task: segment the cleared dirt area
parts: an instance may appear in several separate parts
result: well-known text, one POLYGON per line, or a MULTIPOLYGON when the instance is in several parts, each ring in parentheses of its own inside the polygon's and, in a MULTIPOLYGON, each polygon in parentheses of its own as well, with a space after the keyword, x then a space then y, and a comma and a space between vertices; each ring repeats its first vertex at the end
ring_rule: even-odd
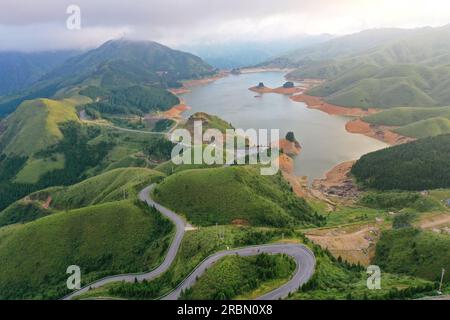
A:
POLYGON ((417 224, 417 226, 423 229, 431 230, 438 233, 449 233, 450 235, 450 214, 447 214, 444 213, 440 214, 436 214, 424 216, 417 224))
POLYGON ((328 229, 321 229, 310 231, 306 235, 310 240, 324 248, 328 249, 336 258, 340 256, 343 259, 351 263, 359 263, 362 265, 369 265, 374 255, 376 242, 379 238, 380 230, 377 226, 371 226, 366 225, 362 226, 343 227, 328 229))

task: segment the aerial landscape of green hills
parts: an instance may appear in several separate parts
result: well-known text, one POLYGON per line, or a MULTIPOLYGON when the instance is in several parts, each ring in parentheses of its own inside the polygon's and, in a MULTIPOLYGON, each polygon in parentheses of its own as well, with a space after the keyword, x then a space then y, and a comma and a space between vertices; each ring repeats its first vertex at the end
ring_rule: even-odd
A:
POLYGON ((139 85, 161 87, 175 87, 180 86, 179 81, 185 79, 198 78, 214 74, 214 69, 197 57, 190 54, 174 50, 154 42, 137 42, 124 40, 108 41, 98 48, 76 56, 69 59, 55 69, 45 75, 30 87, 9 97, 0 98, 0 114, 7 114, 13 111, 22 101, 37 98, 50 98, 73 86, 86 85, 95 85, 108 89, 128 87, 139 85))
POLYGON ((328 80, 327 82, 310 90, 308 94, 323 97, 327 102, 341 106, 370 108, 375 107, 383 108, 402 107, 445 106, 450 105, 450 97, 447 89, 449 85, 449 49, 450 25, 437 28, 427 28, 412 30, 401 30, 367 31, 333 40, 291 53, 279 61, 268 62, 268 66, 280 66, 292 68, 298 68, 287 76, 294 79, 311 78, 328 80))
MULTIPOLYGON (((307 44, 289 45, 290 50, 252 66, 219 71, 202 57, 149 40, 130 40, 125 36, 77 50, 60 50, 37 53, 0 52, 0 296, 0 300, 114 299, 249 300, 257 299, 324 300, 397 300, 445 297, 450 293, 450 62, 450 24, 438 27, 380 28, 340 36, 324 34, 307 44), (184 147, 181 155, 208 150, 234 152, 219 145, 220 140, 204 138, 200 146, 185 145, 171 134, 178 128, 193 134, 195 122, 202 121, 203 134, 210 128, 222 133, 236 128, 281 129, 278 139, 252 141, 245 136, 245 161, 250 158, 250 149, 256 149, 259 163, 263 152, 274 156, 280 169, 273 175, 263 175, 261 169, 265 164, 241 164, 237 156, 227 163, 174 164, 172 152, 177 144, 184 147), (81 288, 67 288, 68 266, 80 266, 81 288), (369 289, 370 269, 374 265, 381 268, 381 288, 369 289), (251 91, 254 84, 294 90, 265 93, 251 91), (313 96, 313 103, 297 103, 302 96, 313 96), (292 143, 296 152, 285 151, 292 143)), ((242 60, 260 61, 260 57, 246 57, 242 60)), ((175 35, 167 43, 177 43, 175 35)))

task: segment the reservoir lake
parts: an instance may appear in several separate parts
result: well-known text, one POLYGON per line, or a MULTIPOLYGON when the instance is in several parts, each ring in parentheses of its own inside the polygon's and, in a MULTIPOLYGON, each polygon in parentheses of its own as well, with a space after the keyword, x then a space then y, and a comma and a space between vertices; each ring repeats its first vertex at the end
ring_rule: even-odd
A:
POLYGON ((295 157, 295 174, 299 176, 307 176, 310 183, 315 179, 324 177, 325 173, 338 164, 346 161, 359 159, 363 155, 389 146, 375 139, 363 135, 348 133, 345 129, 345 124, 351 119, 347 117, 329 115, 319 110, 308 109, 304 103, 292 101, 289 96, 273 93, 260 94, 247 90, 262 81, 267 87, 273 88, 282 86, 286 81, 282 72, 261 72, 229 76, 204 85, 192 87, 191 92, 180 95, 192 109, 185 112, 183 116, 187 117, 196 112, 204 112, 217 116, 232 124, 235 128, 250 129, 280 129, 280 138, 284 138, 287 132, 293 131, 302 148, 301 154, 295 157))

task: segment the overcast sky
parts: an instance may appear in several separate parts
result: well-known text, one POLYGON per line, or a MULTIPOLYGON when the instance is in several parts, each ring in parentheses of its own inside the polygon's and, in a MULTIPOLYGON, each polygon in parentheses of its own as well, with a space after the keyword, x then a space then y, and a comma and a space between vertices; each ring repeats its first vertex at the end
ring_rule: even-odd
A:
POLYGON ((444 0, 34 0, 0 0, 0 50, 24 50, 28 51, 69 48, 87 48, 96 46, 110 39, 125 36, 129 38, 155 40, 171 46, 177 46, 193 42, 233 41, 238 40, 263 40, 307 34, 349 34, 368 28, 438 26, 450 23, 450 0, 444 0), (66 21, 69 16, 66 12, 68 6, 74 4, 81 8, 81 30, 67 30, 66 21))

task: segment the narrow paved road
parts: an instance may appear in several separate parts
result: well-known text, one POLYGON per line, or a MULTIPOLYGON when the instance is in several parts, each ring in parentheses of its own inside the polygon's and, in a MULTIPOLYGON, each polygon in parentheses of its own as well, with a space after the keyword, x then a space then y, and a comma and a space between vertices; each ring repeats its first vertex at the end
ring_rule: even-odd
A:
MULTIPOLYGON (((204 273, 206 269, 225 256, 236 254, 242 256, 250 256, 262 253, 277 254, 285 254, 291 257, 295 260, 297 267, 294 275, 289 282, 273 291, 264 295, 257 299, 269 300, 273 300, 285 297, 291 292, 296 291, 300 286, 308 281, 314 273, 315 263, 315 258, 312 252, 306 247, 302 245, 290 244, 271 244, 219 252, 207 258, 173 291, 162 299, 173 300, 179 298, 182 291, 192 286, 198 277, 204 273)), ((63 300, 70 300, 87 292, 91 289, 98 288, 110 283, 123 281, 131 283, 135 281, 151 280, 156 278, 168 270, 175 258, 184 236, 185 230, 189 225, 179 215, 155 202, 150 198, 150 194, 155 185, 152 185, 142 190, 139 194, 139 199, 154 207, 160 212, 174 223, 176 227, 176 233, 173 241, 162 264, 152 271, 146 273, 134 274, 125 274, 106 277, 88 285, 64 297, 63 300)))
POLYGON ((294 276, 284 285, 258 298, 258 300, 275 300, 286 297, 289 293, 297 291, 299 287, 308 281, 314 273, 315 263, 315 258, 312 252, 307 248, 301 245, 293 244, 275 244, 269 245, 258 246, 220 252, 213 255, 208 258, 199 266, 172 292, 163 298, 163 300, 175 300, 179 298, 183 290, 187 289, 193 285, 198 277, 200 277, 206 270, 223 257, 230 255, 251 256, 263 253, 274 254, 285 254, 293 258, 297 265, 294 276))
POLYGON ((138 274, 130 274, 118 275, 106 277, 88 285, 87 285, 79 290, 72 293, 63 298, 63 300, 70 300, 87 292, 91 289, 98 288, 110 283, 123 281, 128 282, 134 282, 136 278, 137 281, 150 280, 154 279, 164 273, 170 266, 175 258, 180 245, 185 233, 185 229, 188 225, 182 218, 170 210, 154 202, 150 197, 150 192, 154 187, 156 185, 152 185, 139 192, 139 200, 146 202, 149 206, 153 206, 160 212, 174 223, 176 227, 176 233, 173 241, 162 264, 157 268, 150 272, 138 274))

